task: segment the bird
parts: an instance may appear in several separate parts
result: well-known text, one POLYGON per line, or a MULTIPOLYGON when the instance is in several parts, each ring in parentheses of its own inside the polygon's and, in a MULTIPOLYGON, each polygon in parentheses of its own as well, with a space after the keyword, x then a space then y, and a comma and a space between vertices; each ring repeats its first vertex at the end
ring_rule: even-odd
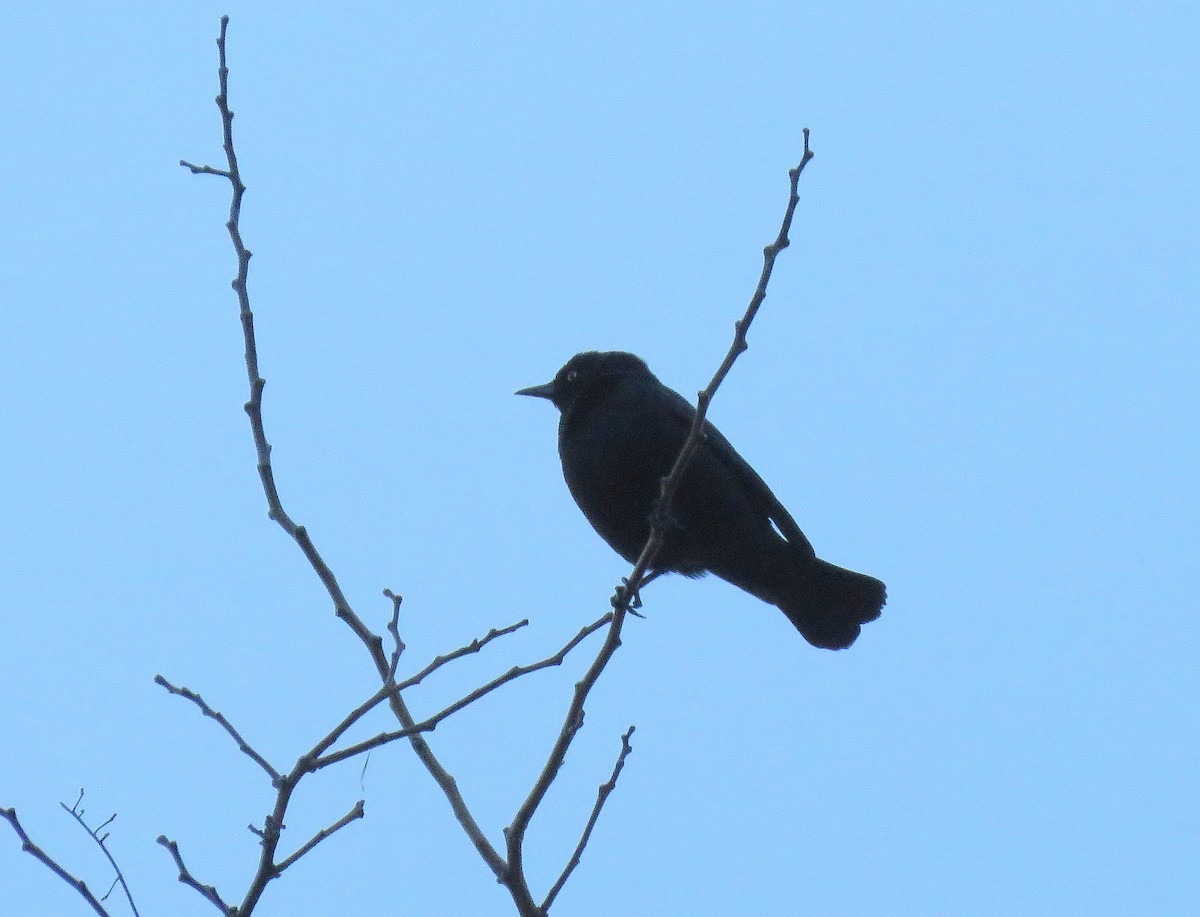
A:
MULTIPOLYGON (((667 514, 664 541, 650 574, 678 573, 694 579, 709 572, 767 603, 777 606, 811 645, 832 650, 848 648, 859 637, 861 626, 879 617, 887 596, 881 580, 820 560, 806 537, 764 481, 711 422, 705 421, 703 439, 681 480, 667 514)), ((565 482, 580 509, 602 539, 627 562, 635 563, 648 540, 664 477, 669 473, 688 435, 697 411, 686 399, 659 381, 642 358, 624 351, 586 351, 572 356, 550 382, 518 390, 516 394, 547 399, 559 409, 558 446, 565 482)))

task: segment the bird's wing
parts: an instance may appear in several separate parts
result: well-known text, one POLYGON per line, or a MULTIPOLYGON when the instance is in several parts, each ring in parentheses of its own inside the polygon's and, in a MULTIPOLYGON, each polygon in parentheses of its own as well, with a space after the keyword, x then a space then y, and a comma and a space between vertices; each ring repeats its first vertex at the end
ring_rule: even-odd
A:
MULTIPOLYGON (((789 544, 806 556, 815 558, 815 551, 790 514, 759 475, 737 452, 729 442, 712 423, 705 420, 705 431, 708 444, 724 466, 742 482, 753 505, 771 520, 789 544)), ((690 429, 696 413, 694 406, 673 390, 667 389, 673 397, 669 399, 671 418, 683 427, 683 437, 690 429)))

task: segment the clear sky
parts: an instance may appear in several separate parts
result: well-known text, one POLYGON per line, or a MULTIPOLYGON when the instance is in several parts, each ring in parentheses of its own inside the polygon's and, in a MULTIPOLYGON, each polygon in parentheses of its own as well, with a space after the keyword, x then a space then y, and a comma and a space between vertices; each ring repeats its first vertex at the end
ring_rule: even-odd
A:
MULTIPOLYGON (((1200 902, 1200 626, 1197 621, 1200 144, 1195 3, 780 3, 118 4, 66 4, 15 4, 3 16, 4 143, 0 144, 0 388, 0 580, 0 805, 16 807, 34 837, 100 890, 109 882, 100 855, 56 806, 86 787, 89 818, 118 813, 111 838, 146 915, 215 912, 181 884, 156 835, 172 836, 200 878, 239 898, 259 848, 246 827, 269 811, 270 786, 216 726, 151 683, 156 672, 200 692, 282 768, 375 689, 369 664, 293 545, 266 518, 243 406, 246 389, 222 180, 188 175, 179 158, 221 165, 214 43, 220 13, 231 13, 229 51, 269 433, 285 505, 312 532, 361 616, 382 630, 387 586, 403 594, 407 669, 526 615, 531 626, 412 693, 413 709, 425 714, 511 665, 544 657, 602 611, 626 566, 589 528, 560 479, 552 407, 511 393, 546 380, 579 349, 632 349, 689 398, 720 363, 777 227, 806 126, 814 147, 792 236, 749 344, 709 415, 787 505, 823 557, 885 579, 890 604, 851 650, 833 654, 808 647, 778 611, 716 580, 657 582, 588 706, 586 725, 528 838, 531 878, 543 890, 561 868, 631 723, 635 751, 555 915, 1181 915, 1200 902)), ((285 850, 366 798, 365 815, 270 887, 260 915, 508 915, 514 911, 406 745, 313 777, 294 800, 285 850)), ((514 685, 440 728, 431 740, 495 842, 546 756, 585 659, 514 685)), ((0 825, 0 915, 87 911, 0 825)))

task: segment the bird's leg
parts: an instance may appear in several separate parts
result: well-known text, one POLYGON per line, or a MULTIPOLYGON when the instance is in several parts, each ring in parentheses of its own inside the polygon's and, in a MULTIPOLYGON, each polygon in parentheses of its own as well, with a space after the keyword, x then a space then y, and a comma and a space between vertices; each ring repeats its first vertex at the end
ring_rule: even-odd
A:
POLYGON ((640 590, 651 582, 663 575, 669 571, 663 570, 656 570, 649 573, 644 576, 639 586, 639 608, 640 606, 640 590))

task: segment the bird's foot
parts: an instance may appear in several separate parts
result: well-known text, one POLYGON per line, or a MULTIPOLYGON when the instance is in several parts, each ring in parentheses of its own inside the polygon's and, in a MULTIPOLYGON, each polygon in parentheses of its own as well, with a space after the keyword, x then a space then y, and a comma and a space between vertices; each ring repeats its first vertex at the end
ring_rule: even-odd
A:
MULTIPOLYGON (((657 570, 644 575, 627 608, 630 613, 640 618, 645 619, 646 615, 640 614, 638 610, 642 607, 642 601, 640 595, 641 590, 648 584, 662 575, 665 571, 657 570)), ((629 584, 629 578, 622 577, 622 585, 618 590, 621 595, 622 599, 628 590, 629 584)))
POLYGON ((629 578, 622 577, 622 585, 618 586, 611 600, 613 608, 624 607, 627 612, 644 620, 645 616, 637 610, 643 606, 640 597, 640 592, 629 593, 629 578))

